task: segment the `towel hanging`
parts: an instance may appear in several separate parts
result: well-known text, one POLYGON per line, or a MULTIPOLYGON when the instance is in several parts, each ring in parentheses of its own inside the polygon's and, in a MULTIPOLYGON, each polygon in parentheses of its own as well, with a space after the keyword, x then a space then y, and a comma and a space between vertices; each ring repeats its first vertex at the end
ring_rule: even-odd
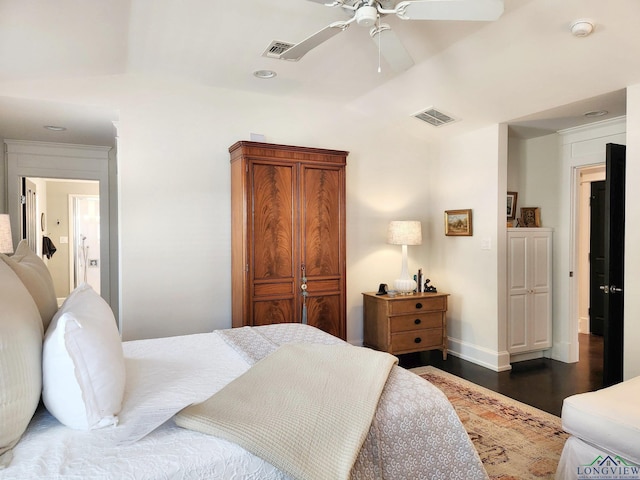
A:
POLYGON ((43 255, 47 257, 49 259, 53 256, 57 249, 51 240, 48 236, 43 236, 42 239, 42 249, 43 255))

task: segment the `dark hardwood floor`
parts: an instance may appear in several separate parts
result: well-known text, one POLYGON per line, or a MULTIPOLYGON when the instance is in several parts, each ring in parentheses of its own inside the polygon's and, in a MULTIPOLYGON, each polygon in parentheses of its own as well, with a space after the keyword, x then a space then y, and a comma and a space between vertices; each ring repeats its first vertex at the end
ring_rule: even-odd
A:
POLYGON ((451 355, 443 361, 441 351, 433 351, 399 355, 400 365, 407 368, 430 365, 517 400, 560 417, 563 399, 574 394, 602 388, 603 338, 595 335, 579 334, 580 362, 570 364, 545 358, 513 363, 511 371, 496 372, 451 355))

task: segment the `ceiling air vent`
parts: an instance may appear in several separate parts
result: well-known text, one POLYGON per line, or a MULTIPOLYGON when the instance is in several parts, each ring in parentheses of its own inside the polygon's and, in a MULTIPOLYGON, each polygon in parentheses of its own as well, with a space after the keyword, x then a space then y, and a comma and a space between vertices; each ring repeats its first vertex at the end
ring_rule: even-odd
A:
POLYGON ((266 57, 275 58, 280 58, 280 55, 293 46, 295 45, 293 44, 280 41, 272 41, 271 43, 263 53, 262 56, 266 57))
POLYGON ((429 107, 429 108, 423 111, 417 113, 413 115, 416 118, 437 127, 454 122, 458 120, 438 110, 433 107, 429 107))

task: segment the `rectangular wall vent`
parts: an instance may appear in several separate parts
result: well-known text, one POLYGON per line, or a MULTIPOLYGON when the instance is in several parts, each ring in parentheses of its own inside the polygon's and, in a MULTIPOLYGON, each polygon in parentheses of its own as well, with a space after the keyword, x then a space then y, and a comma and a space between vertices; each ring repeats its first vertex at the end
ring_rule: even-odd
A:
POLYGON ((294 44, 281 41, 272 41, 271 43, 263 53, 262 56, 266 57, 275 58, 279 58, 282 53, 294 46, 294 44))
POLYGON ((451 116, 440 111, 433 107, 429 107, 429 108, 423 111, 417 113, 413 115, 416 118, 437 127, 451 123, 458 120, 451 116))

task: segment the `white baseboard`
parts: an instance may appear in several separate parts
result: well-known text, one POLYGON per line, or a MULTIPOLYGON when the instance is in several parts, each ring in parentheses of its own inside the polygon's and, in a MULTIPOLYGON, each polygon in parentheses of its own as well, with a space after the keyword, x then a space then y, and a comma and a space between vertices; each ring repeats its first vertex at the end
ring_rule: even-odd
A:
POLYGON ((579 333, 590 333, 590 320, 588 316, 586 317, 579 317, 578 323, 579 327, 579 333))
POLYGON ((568 342, 554 342, 551 353, 551 358, 555 360, 561 361, 567 363, 573 363, 578 361, 578 346, 568 342))
POLYGON ((511 370, 510 355, 508 351, 499 352, 488 349, 453 338, 448 337, 448 352, 452 355, 492 370, 497 372, 511 370))
POLYGON ((541 350, 539 351, 522 353, 518 354, 511 355, 511 363, 514 363, 524 361, 537 359, 545 357, 544 352, 546 352, 541 350))

